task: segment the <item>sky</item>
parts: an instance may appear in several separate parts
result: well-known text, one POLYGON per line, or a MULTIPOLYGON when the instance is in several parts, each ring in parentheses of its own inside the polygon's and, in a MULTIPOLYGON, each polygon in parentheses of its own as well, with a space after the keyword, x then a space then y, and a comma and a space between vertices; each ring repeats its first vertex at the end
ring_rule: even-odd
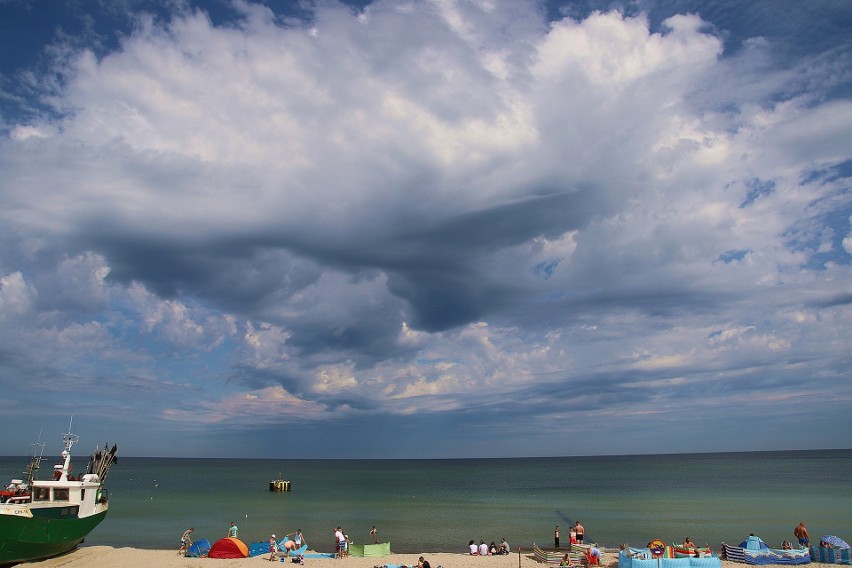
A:
POLYGON ((641 454, 852 447, 852 4, 845 0, 665 1, 402 0, 373 2, 0 0, 0 414, 2 455, 25 455, 39 436, 53 454, 70 420, 85 447, 116 441, 122 455, 289 458, 449 458, 641 454))

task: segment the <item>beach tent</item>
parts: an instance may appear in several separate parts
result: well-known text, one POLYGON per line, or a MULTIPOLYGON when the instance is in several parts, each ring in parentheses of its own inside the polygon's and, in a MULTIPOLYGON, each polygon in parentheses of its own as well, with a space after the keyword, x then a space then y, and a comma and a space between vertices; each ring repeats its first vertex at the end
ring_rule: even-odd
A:
POLYGON ((248 546, 237 538, 230 537, 226 537, 213 544, 208 553, 208 558, 247 558, 249 554, 248 546))
POLYGON ((206 557, 210 550, 211 546, 207 539, 200 539, 189 546, 185 554, 186 557, 195 557, 197 558, 206 557))
POLYGON ((354 557, 377 557, 391 555, 390 542, 386 542, 384 543, 368 544, 362 545, 350 544, 349 549, 350 555, 354 557))
POLYGON ((750 550, 754 550, 769 549, 768 545, 757 536, 751 535, 744 541, 738 545, 742 548, 750 550))

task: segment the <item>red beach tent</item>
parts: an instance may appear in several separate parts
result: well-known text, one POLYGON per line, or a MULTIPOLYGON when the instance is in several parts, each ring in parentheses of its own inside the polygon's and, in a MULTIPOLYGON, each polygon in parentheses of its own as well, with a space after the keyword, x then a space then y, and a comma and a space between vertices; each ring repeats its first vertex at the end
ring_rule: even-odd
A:
POLYGON ((231 537, 227 537, 221 539, 212 545, 208 554, 208 558, 224 558, 228 559, 237 558, 245 558, 249 556, 249 551, 247 546, 239 539, 231 537))

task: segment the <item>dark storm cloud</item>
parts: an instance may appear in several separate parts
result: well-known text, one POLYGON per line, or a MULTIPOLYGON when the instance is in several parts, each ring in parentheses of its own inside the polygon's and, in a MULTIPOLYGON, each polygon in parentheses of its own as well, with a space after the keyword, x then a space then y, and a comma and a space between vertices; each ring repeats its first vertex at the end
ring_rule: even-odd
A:
POLYGON ((673 451, 743 447, 736 431, 750 431, 761 447, 803 447, 817 433, 842 446, 849 441, 830 421, 848 422, 848 285, 852 254, 848 178, 852 64, 848 6, 830 2, 802 5, 641 2, 613 9, 611 3, 462 2, 438 2, 298 5, 291 11, 258 3, 156 5, 126 3, 109 18, 95 13, 87 32, 75 32, 84 14, 16 65, 0 67, 2 78, 0 330, 7 339, 0 356, 4 409, 42 397, 46 413, 77 411, 130 438, 129 447, 155 455, 158 449, 135 435, 141 420, 156 421, 165 452, 178 437, 215 452, 204 436, 236 441, 245 455, 263 453, 284 427, 319 456, 343 438, 354 455, 424 457, 488 455, 497 437, 501 455, 632 452, 650 437, 673 451), (793 439, 774 428, 780 420, 804 420, 804 406, 826 394, 821 417, 793 439), (18 383, 40 391, 15 394, 18 383), (743 399, 760 410, 742 413, 743 399), (27 74, 25 87, 9 87, 27 74))

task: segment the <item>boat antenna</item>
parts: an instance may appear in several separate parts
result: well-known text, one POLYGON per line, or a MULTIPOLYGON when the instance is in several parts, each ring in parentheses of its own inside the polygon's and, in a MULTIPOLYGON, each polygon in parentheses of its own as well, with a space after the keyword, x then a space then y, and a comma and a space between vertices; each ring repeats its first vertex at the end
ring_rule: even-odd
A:
POLYGON ((79 436, 72 434, 73 414, 69 422, 69 427, 68 432, 63 434, 64 452, 70 453, 71 447, 79 440, 79 436))
POLYGON ((43 454, 45 446, 45 443, 41 441, 43 430, 43 426, 42 426, 36 443, 32 444, 34 448, 31 454, 29 463, 26 467, 23 473, 28 487, 32 487, 32 482, 36 479, 38 471, 40 467, 40 463, 43 459, 43 454))

